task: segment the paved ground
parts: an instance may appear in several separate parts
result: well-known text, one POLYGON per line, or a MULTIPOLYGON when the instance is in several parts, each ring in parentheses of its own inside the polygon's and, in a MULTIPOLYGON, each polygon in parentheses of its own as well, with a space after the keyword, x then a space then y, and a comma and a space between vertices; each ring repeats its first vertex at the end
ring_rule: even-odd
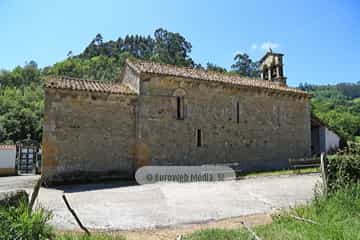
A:
MULTIPOLYGON (((65 193, 72 207, 77 213, 84 225, 92 229, 105 230, 124 230, 176 226, 189 223, 196 223, 260 213, 267 213, 277 208, 282 208, 304 203, 312 198, 315 183, 320 179, 319 174, 310 174, 306 175, 293 175, 250 178, 242 180, 213 183, 189 183, 185 184, 167 183, 137 186, 124 186, 118 183, 104 184, 74 185, 56 189, 42 188, 39 195, 39 204, 53 211, 54 216, 52 223, 60 230, 74 230, 78 228, 75 222, 63 203, 61 196, 65 193)), ((31 184, 36 178, 28 176, 24 177, 16 177, 0 178, 0 190, 25 187, 30 191, 31 184)))

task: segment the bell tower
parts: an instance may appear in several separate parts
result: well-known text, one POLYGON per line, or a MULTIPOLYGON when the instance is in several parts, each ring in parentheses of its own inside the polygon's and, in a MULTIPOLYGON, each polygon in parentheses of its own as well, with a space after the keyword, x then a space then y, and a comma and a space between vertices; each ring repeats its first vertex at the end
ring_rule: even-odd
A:
POLYGON ((259 62, 260 64, 261 74, 261 78, 265 81, 269 81, 276 82, 282 85, 286 85, 286 79, 288 79, 284 76, 283 67, 283 54, 277 53, 273 53, 271 47, 268 52, 261 58, 259 62))

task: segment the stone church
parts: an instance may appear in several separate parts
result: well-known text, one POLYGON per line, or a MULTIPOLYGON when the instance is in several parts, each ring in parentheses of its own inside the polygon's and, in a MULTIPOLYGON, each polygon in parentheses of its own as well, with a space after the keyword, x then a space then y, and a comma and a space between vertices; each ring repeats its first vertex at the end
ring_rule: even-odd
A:
POLYGON ((287 86, 283 70, 283 55, 269 51, 260 61, 262 71, 260 80, 198 69, 180 67, 136 60, 127 60, 122 72, 117 80, 110 82, 104 82, 63 77, 52 77, 47 80, 45 86, 45 107, 43 137, 43 153, 42 174, 49 183, 57 183, 69 181, 98 179, 117 177, 132 178, 139 167, 147 165, 187 165, 224 164, 236 167, 242 171, 267 170, 287 168, 289 158, 307 157, 311 154, 310 95, 302 91, 287 86))

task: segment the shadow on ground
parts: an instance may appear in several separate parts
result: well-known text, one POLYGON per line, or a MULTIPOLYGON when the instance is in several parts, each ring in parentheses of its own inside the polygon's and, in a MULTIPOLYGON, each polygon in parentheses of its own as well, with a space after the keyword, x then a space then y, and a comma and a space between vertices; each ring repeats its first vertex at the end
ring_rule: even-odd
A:
POLYGON ((63 191, 65 193, 72 193, 101 190, 125 187, 126 187, 139 185, 134 181, 125 181, 113 180, 111 181, 106 181, 98 183, 83 183, 75 184, 61 185, 48 188, 50 189, 54 189, 63 191))

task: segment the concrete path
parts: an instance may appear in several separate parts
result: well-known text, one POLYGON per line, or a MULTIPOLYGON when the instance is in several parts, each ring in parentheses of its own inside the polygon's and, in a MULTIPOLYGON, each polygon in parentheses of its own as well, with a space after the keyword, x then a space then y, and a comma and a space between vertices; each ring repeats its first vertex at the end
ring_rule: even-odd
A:
MULTIPOLYGON (((267 213, 277 208, 282 208, 305 203, 312 198, 315 183, 321 179, 318 174, 310 174, 306 175, 290 175, 250 178, 242 180, 213 183, 188 183, 184 184, 166 183, 137 186, 122 186, 116 183, 106 184, 73 185, 58 189, 41 188, 38 204, 53 211, 54 217, 52 223, 60 230, 72 230, 79 229, 62 200, 61 195, 65 193, 72 207, 77 213, 84 225, 91 229, 105 230, 129 230, 173 226, 190 223, 197 223, 227 218, 260 213, 267 213)), ((10 178, 0 178, 0 190, 6 185, 12 184, 10 178)), ((21 186, 21 181, 13 177, 16 187, 21 186)))

